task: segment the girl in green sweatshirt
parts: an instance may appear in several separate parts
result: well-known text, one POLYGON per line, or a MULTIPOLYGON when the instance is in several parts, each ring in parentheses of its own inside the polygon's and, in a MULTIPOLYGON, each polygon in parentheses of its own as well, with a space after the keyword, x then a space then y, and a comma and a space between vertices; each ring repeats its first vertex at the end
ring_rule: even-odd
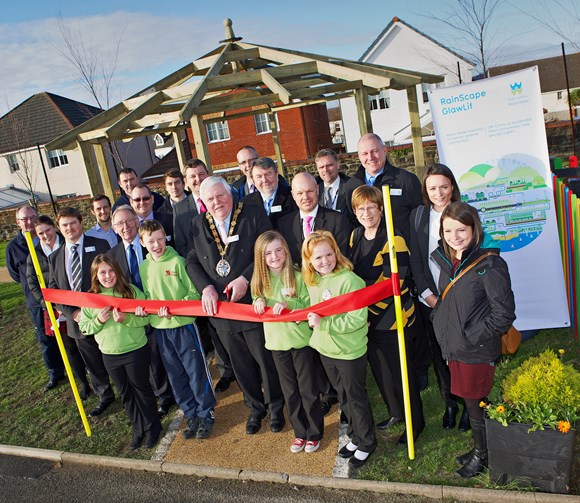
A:
MULTIPOLYGON (((311 454, 318 449, 323 435, 324 423, 317 382, 316 363, 317 357, 315 351, 308 345, 312 332, 307 323, 303 322, 264 322, 265 346, 271 351, 278 374, 290 421, 294 429, 295 439, 290 448, 293 453, 304 451, 311 454)), ((254 309, 257 314, 264 314, 266 307, 272 307, 273 315, 279 315, 285 310, 301 309, 310 306, 308 292, 300 272, 294 268, 288 246, 281 234, 275 231, 267 231, 259 236, 254 246, 254 270, 251 282, 251 287, 254 309)))
MULTIPOLYGON (((149 381, 149 373, 150 351, 144 327, 149 323, 148 317, 139 317, 107 306, 101 309, 82 307, 79 326, 82 333, 93 334, 103 356, 103 361, 106 369, 121 394, 122 401, 133 427, 133 438, 129 447, 132 451, 139 448, 145 439, 146 448, 152 448, 156 444, 162 429, 157 409, 156 399, 149 381)), ((107 254, 98 254, 91 265, 91 293, 131 299, 145 299, 144 294, 136 287, 127 282, 117 262, 107 254)))
MULTIPOLYGON (((330 382, 337 391, 341 407, 348 421, 348 434, 351 441, 338 451, 341 457, 349 459, 349 465, 355 468, 361 467, 375 450, 377 444, 374 425, 366 388, 368 311, 367 307, 354 311, 323 317, 314 312, 308 313, 308 323, 314 329, 309 345, 317 350, 330 382)), ((310 233, 302 245, 302 275, 308 289, 312 306, 334 297, 355 291, 365 287, 364 281, 352 272, 352 264, 340 251, 332 233, 323 230, 310 233)))

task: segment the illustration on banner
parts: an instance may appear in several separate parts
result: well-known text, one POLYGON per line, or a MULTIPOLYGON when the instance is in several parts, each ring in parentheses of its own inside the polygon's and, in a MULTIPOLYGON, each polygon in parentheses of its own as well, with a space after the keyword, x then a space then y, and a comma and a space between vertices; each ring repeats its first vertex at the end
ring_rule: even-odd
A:
POLYGON ((540 172, 521 159, 502 158, 487 161, 473 167, 459 178, 461 200, 470 204, 478 210, 486 234, 493 239, 503 253, 523 248, 535 240, 542 232, 550 206, 550 189, 540 172))

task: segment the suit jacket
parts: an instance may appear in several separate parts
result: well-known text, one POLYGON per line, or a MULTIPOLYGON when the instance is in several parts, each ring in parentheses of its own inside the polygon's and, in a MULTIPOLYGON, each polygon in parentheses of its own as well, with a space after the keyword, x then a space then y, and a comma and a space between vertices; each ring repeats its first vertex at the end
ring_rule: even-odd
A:
POLYGON ((435 295, 439 295, 438 289, 431 272, 429 265, 430 260, 429 249, 430 208, 426 206, 421 206, 411 211, 410 222, 410 241, 409 245, 410 251, 410 263, 411 271, 417 290, 417 294, 421 295, 425 290, 430 289, 435 295), (416 214, 422 209, 418 218, 416 214))
MULTIPOLYGON (((187 256, 186 263, 187 271, 197 290, 201 293, 209 285, 213 285, 218 293, 220 300, 227 301, 224 291, 228 283, 240 276, 250 281, 252 277, 254 265, 254 244, 258 236, 264 232, 272 229, 271 224, 264 211, 257 206, 240 203, 243 207, 232 235, 239 236, 239 240, 229 243, 225 257, 231 267, 231 272, 225 277, 220 277, 216 271, 216 266, 221 258, 206 215, 197 215, 192 222, 192 229, 193 245, 187 256)), ((255 328, 260 325, 255 323, 235 321, 216 318, 211 318, 212 323, 219 332, 237 332, 255 328)), ((249 285, 246 295, 237 302, 248 304, 252 303, 249 285)), ((237 204, 232 211, 235 212, 237 204)))
POLYGON ((192 194, 175 205, 174 210, 174 233, 175 249, 181 256, 185 258, 189 249, 192 247, 191 226, 192 220, 198 213, 194 194, 192 194))
MULTIPOLYGON (((272 206, 273 210, 279 207, 279 211, 271 211, 270 215, 268 216, 274 229, 278 230, 278 221, 284 216, 298 209, 292 196, 290 187, 286 185, 281 187, 279 184, 272 206)), ((247 195, 244 199, 244 203, 247 204, 259 206, 265 211, 263 198, 259 192, 255 191, 254 193, 247 195)))
MULTIPOLYGON (((338 194, 336 197, 336 210, 346 215, 351 223, 352 227, 356 227, 360 225, 352 209, 352 205, 351 203, 353 191, 359 186, 365 184, 356 178, 350 177, 343 173, 339 173, 339 177, 340 181, 338 190, 338 194)), ((319 191, 319 205, 325 207, 325 189, 324 182, 317 176, 319 191)))
MULTIPOLYGON (((319 206, 315 220, 313 230, 327 230, 333 234, 342 253, 346 256, 348 249, 349 239, 352 229, 352 227, 347 217, 339 212, 319 206)), ((300 265, 302 260, 301 257, 301 247, 304 240, 302 222, 300 216, 300 211, 297 210, 282 218, 279 223, 279 231, 284 237, 288 244, 294 263, 300 265)))
MULTIPOLYGON (((117 261, 126 280, 131 282, 131 277, 130 270, 125 249, 125 243, 121 240, 117 245, 110 249, 107 253, 113 258, 117 261)), ((147 255, 147 249, 141 245, 143 260, 147 255)))
MULTIPOLYGON (((81 256, 82 271, 81 292, 87 292, 91 286, 90 268, 94 258, 101 253, 106 253, 110 248, 109 243, 105 240, 99 239, 85 235, 84 238, 83 248, 80 252, 81 256), (92 246, 93 250, 86 250, 92 246)), ((54 289, 67 290, 71 290, 66 271, 66 246, 64 245, 49 256, 49 270, 50 278, 49 287, 54 289)), ((85 336, 79 329, 78 325, 72 318, 73 314, 78 308, 73 306, 61 305, 57 305, 57 309, 63 313, 67 319, 67 325, 68 335, 74 338, 84 338, 85 336)))
MULTIPOLYGON (((386 161, 383 173, 377 177, 373 185, 381 190, 381 186, 389 185, 391 192, 391 199, 393 214, 393 222, 395 227, 403 236, 408 244, 410 240, 410 214, 413 209, 423 204, 421 184, 417 176, 403 169, 395 167, 386 161), (394 189, 398 189, 399 195, 394 194, 394 189)), ((364 167, 361 165, 354 176, 362 182, 366 184, 364 167)))
POLYGON ((7 244, 5 252, 6 264, 9 274, 14 281, 19 282, 24 293, 27 307, 32 308, 38 308, 39 304, 31 293, 26 279, 27 265, 27 259, 30 255, 25 237, 23 233, 19 230, 18 234, 7 244))

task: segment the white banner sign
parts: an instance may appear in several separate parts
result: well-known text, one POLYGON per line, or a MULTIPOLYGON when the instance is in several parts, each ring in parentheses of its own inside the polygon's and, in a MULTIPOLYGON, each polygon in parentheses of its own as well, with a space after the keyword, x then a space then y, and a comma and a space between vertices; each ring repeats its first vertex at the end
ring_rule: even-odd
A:
POLYGON ((569 326, 569 317, 561 259, 538 71, 536 66, 521 71, 457 86, 432 90, 429 95, 440 161, 455 173, 463 200, 478 209, 485 231, 494 239, 509 267, 516 303, 516 327, 521 330, 569 326))

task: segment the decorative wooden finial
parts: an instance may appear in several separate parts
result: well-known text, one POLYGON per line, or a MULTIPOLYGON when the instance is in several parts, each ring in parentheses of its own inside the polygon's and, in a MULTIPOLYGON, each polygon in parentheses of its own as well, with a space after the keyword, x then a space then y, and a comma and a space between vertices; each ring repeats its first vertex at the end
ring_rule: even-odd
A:
POLYGON ((231 19, 230 18, 226 18, 223 22, 225 29, 225 34, 226 38, 224 40, 220 40, 219 43, 232 43, 237 41, 242 40, 242 37, 235 37, 235 35, 232 27, 233 23, 231 19))

